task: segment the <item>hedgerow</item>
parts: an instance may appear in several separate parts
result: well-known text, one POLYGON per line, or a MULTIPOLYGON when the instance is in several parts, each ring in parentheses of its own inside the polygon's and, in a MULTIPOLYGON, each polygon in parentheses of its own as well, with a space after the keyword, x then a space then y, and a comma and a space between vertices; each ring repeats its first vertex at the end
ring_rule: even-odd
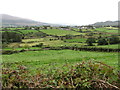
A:
POLYGON ((25 66, 20 65, 14 70, 7 68, 3 68, 2 71, 2 82, 3 88, 92 88, 96 89, 100 88, 104 88, 119 89, 120 87, 120 78, 117 72, 115 72, 114 68, 105 64, 101 62, 93 61, 83 61, 80 63, 75 64, 77 65, 72 65, 66 64, 61 68, 57 68, 57 67, 46 69, 48 70, 47 72, 49 73, 42 73, 43 68, 39 68, 36 74, 35 75, 31 75, 29 70, 30 69, 25 66))

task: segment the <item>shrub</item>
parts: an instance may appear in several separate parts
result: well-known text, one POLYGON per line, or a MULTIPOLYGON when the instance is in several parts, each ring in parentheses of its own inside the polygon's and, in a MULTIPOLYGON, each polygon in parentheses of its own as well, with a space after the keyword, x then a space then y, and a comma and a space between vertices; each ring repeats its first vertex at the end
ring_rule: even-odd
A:
POLYGON ((72 39, 73 35, 67 34, 69 35, 65 35, 65 38, 68 39, 72 39))
MULTIPOLYGON (((82 62, 72 66, 71 67, 68 63, 63 66, 62 69, 54 67, 47 70, 49 73, 44 74, 39 71, 37 72, 40 72, 35 74, 37 75, 30 75, 29 69, 27 67, 19 65, 16 70, 12 70, 8 68, 3 68, 2 77, 3 75, 2 82, 3 88, 92 88, 96 89, 101 88, 107 88, 118 89, 117 85, 119 85, 117 81, 118 76, 117 75, 114 71, 115 70, 111 67, 103 63, 99 62, 87 61, 89 62, 82 62)), ((41 67, 40 70, 42 70, 41 67)))
POLYGON ((119 37, 115 36, 110 36, 112 37, 108 38, 110 44, 115 44, 120 43, 119 37))
POLYGON ((2 42, 21 42, 22 38, 22 35, 18 33, 12 32, 6 32, 8 31, 2 33, 2 42))
POLYGON ((4 48, 8 47, 8 45, 5 41, 3 44, 2 42, 2 48, 4 48))
POLYGON ((40 44, 33 46, 36 47, 42 47, 43 45, 43 43, 38 43, 40 44))
POLYGON ((27 44, 26 43, 23 47, 23 48, 28 49, 31 47, 27 44))
POLYGON ((98 41, 98 45, 108 45, 108 40, 107 42, 106 38, 100 38, 98 41))
POLYGON ((95 40, 95 38, 88 38, 86 41, 86 42, 88 45, 89 46, 93 46, 93 43, 97 42, 95 40))

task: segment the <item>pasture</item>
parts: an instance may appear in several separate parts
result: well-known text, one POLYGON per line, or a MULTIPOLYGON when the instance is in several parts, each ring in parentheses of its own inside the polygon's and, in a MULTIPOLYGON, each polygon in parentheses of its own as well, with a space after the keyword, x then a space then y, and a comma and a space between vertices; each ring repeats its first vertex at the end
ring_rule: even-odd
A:
POLYGON ((84 33, 75 32, 75 31, 66 30, 54 29, 49 29, 45 30, 39 30, 47 34, 52 35, 62 36, 69 35, 69 34, 72 35, 84 35, 84 33))
POLYGON ((32 33, 39 32, 37 30, 18 30, 24 34, 32 33))
MULTIPOLYGON (((21 34, 21 32, 12 30, 11 30, 7 31, 7 32, 12 32, 21 34)), ((6 32, 6 31, 0 31, 2 32, 6 32)))
POLYGON ((85 43, 87 39, 85 38, 79 38, 75 39, 67 39, 64 41, 69 42, 74 42, 83 43, 84 42, 85 43))
POLYGON ((113 33, 118 33, 118 29, 114 30, 114 29, 102 28, 96 28, 95 30, 102 32, 113 33))
POLYGON ((16 27, 18 28, 4 28, 7 30, 19 30, 24 29, 26 28, 20 27, 21 28, 16 27))
MULTIPOLYGON (((63 65, 67 63, 72 64, 74 64, 78 62, 90 60, 96 61, 100 61, 105 63, 111 66, 116 67, 117 67, 118 59, 118 53, 109 53, 97 52, 81 51, 65 50, 42 50, 40 51, 28 51, 20 53, 18 53, 10 55, 4 55, 2 56, 3 60, 3 64, 7 64, 6 65, 5 67, 14 68, 18 65, 25 65, 25 66, 30 68, 32 70, 37 70, 38 67, 39 69, 39 67, 51 64, 55 64, 59 66, 63 65)), ((48 67, 50 66, 46 67, 46 68, 50 68, 48 67)))
POLYGON ((104 45, 98 46, 96 47, 108 48, 118 49, 119 48, 119 44, 114 44, 110 45, 104 45))

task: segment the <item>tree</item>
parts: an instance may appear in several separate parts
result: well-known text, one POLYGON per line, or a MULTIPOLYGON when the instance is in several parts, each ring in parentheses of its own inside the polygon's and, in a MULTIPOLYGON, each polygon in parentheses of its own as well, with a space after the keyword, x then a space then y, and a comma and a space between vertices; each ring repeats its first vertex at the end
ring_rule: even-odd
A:
POLYGON ((97 42, 95 40, 95 38, 88 38, 86 41, 87 45, 89 46, 93 46, 93 43, 97 42))
POLYGON ((106 38, 100 38, 98 41, 98 45, 108 45, 108 42, 106 38))
POLYGON ((30 29, 29 26, 25 26, 24 30, 25 29, 26 30, 30 29))
POLYGON ((110 44, 116 44, 120 42, 119 37, 114 35, 109 38, 108 39, 110 44))
POLYGON ((67 34, 69 35, 65 35, 65 38, 68 39, 72 39, 73 35, 67 34))
POLYGON ((12 32, 6 32, 8 31, 2 33, 2 42, 21 42, 22 40, 22 35, 18 33, 12 32))
POLYGON ((82 32, 82 29, 80 27, 79 32, 82 32))

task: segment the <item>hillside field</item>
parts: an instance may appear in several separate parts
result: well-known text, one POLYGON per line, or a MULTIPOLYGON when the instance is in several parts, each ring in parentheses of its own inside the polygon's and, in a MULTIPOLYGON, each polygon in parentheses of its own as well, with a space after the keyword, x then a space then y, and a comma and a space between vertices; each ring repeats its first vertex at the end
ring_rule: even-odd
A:
POLYGON ((47 34, 54 35, 62 36, 66 35, 70 35, 68 34, 73 35, 80 35, 80 34, 84 35, 84 33, 74 32, 76 31, 65 30, 53 29, 50 29, 46 30, 39 30, 47 34))

